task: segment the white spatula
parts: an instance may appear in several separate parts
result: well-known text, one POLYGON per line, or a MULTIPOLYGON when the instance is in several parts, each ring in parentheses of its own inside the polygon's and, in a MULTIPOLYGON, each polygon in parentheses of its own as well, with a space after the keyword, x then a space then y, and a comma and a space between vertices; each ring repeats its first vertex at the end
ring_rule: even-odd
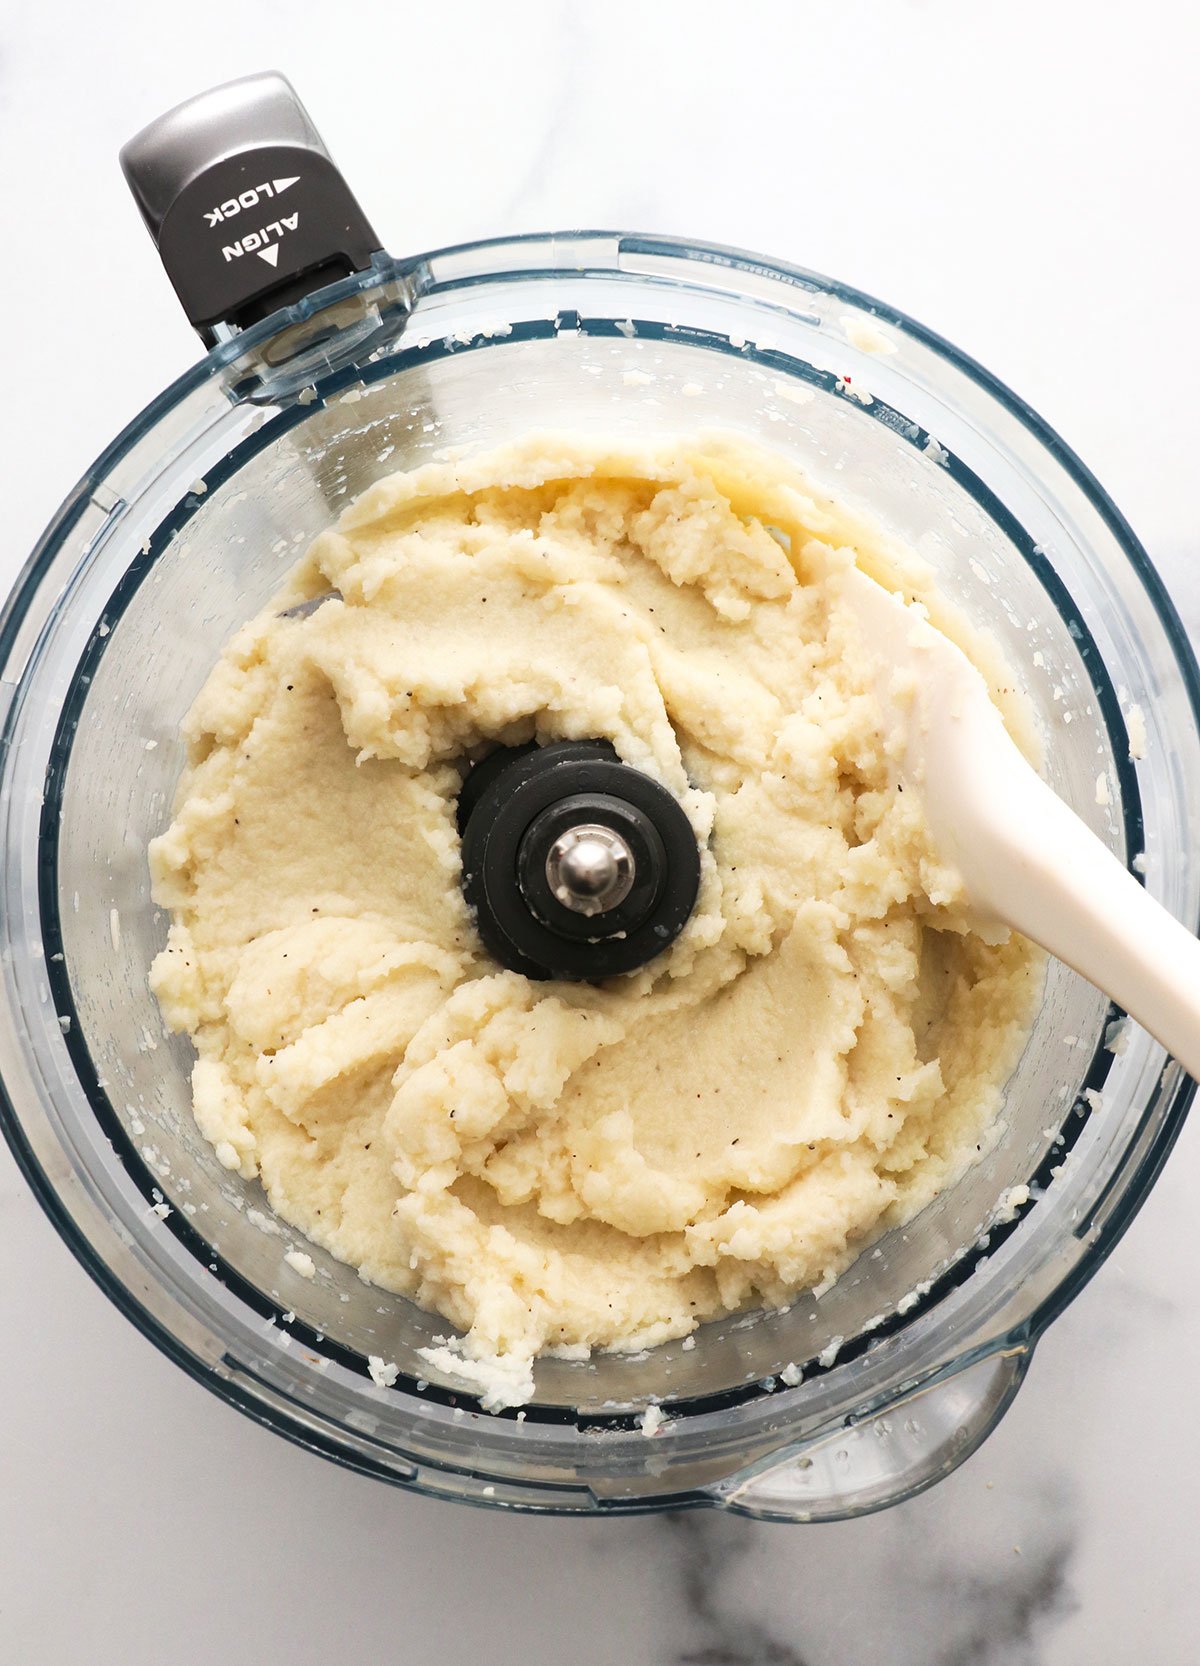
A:
POLYGON ((921 795, 935 845, 961 876, 971 903, 980 916, 1013 927, 1064 961, 1129 1013, 1171 1052, 1195 1078, 1200 1078, 1200 941, 1160 905, 1039 777, 1009 735, 982 677, 963 652, 927 621, 921 610, 895 597, 859 569, 848 569, 836 581, 878 664, 877 684, 893 734, 902 782, 921 795))

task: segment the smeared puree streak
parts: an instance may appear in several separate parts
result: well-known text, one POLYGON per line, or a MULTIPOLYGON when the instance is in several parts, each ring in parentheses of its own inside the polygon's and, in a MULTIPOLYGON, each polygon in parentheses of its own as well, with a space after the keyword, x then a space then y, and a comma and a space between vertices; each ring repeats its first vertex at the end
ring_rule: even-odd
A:
POLYGON ((193 1037, 195 1118, 224 1164, 262 1182, 275 1212, 378 1285, 411 1296, 467 1333, 455 1346, 494 1405, 529 1393, 529 1361, 546 1349, 639 1348, 690 1332, 702 1320, 834 1278, 872 1237, 914 1214, 963 1169, 993 1121, 1040 991, 1041 958, 1019 937, 991 946, 975 935, 959 881, 931 849, 917 796, 897 790, 855 624, 834 604, 830 577, 851 561, 922 600, 998 688, 1006 668, 944 605, 913 555, 821 493, 783 459, 723 437, 637 451, 537 436, 508 449, 395 475, 373 486, 317 539, 278 597, 231 641, 186 721, 189 758, 170 827, 151 847, 154 893, 174 921, 151 978, 169 1024, 193 1037), (600 737, 678 794, 704 848, 699 902, 679 940, 640 972, 602 986, 532 983, 487 959, 461 896, 455 810, 463 759, 534 738, 600 737), (341 595, 302 618, 280 615, 333 587, 341 595))

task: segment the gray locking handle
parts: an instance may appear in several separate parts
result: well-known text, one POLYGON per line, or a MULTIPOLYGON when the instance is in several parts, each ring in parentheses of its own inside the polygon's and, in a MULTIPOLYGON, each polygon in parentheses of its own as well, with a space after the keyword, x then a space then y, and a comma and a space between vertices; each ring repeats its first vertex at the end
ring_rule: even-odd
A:
POLYGON ((333 281, 368 267, 381 243, 331 159, 303 104, 284 75, 269 71, 231 82, 196 96, 152 122, 125 145, 120 154, 121 167, 187 317, 208 346, 333 281))

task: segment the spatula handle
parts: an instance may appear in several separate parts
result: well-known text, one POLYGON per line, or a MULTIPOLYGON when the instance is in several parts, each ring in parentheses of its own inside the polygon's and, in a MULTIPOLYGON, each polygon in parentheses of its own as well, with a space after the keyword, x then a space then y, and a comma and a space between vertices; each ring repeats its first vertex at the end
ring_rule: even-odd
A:
POLYGON ((1200 1079, 1200 940, 1163 907, 1027 764, 1015 747, 1010 747, 1002 784, 995 781, 975 836, 970 893, 991 911, 1072 967, 1128 1012, 1178 1059, 1193 1077, 1200 1079))

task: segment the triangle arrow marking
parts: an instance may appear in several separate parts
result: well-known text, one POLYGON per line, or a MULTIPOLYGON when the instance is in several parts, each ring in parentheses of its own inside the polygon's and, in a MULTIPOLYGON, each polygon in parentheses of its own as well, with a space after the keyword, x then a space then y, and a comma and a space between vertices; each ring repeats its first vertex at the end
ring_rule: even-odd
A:
POLYGON ((257 251, 259 257, 273 266, 277 266, 279 253, 279 248, 277 243, 264 249, 257 251))
POLYGON ((278 195, 299 181, 300 176, 290 176, 290 177, 279 179, 275 179, 272 183, 274 194, 278 195))

